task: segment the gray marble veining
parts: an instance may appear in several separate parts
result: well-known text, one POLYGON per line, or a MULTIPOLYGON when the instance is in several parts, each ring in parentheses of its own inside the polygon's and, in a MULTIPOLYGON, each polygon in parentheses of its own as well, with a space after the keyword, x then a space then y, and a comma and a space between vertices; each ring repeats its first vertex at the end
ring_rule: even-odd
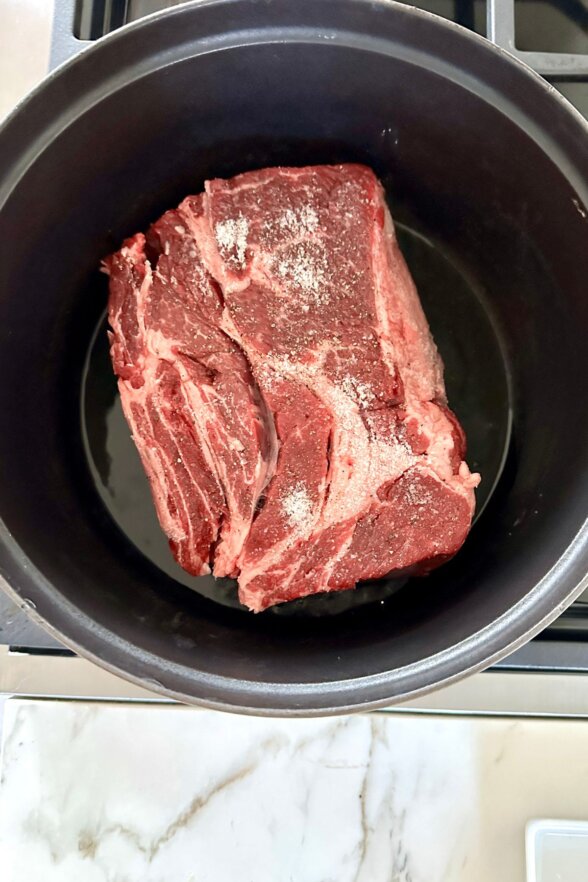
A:
POLYGON ((242 717, 172 706, 10 700, 6 703, 0 803, 0 865, 2 882, 227 882, 496 882, 521 882, 524 878, 524 827, 527 820, 537 816, 588 817, 588 722, 415 715, 396 713, 310 720, 278 720, 242 717))

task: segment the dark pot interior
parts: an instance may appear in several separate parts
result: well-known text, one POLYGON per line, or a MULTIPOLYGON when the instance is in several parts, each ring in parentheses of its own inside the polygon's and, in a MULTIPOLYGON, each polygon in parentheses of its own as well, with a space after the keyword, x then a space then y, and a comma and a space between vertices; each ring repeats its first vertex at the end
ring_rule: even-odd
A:
POLYGON ((0 276, 0 510, 5 526, 0 568, 9 585, 72 644, 134 678, 194 700, 250 710, 316 712, 397 699, 483 664, 524 638, 571 599, 587 569, 585 547, 577 537, 587 509, 588 410, 586 396, 588 137, 583 123, 535 77, 477 39, 435 19, 402 7, 354 2, 237 2, 192 6, 120 33, 61 72, 22 108, 0 136, 0 168, 4 168, 0 276), (192 579, 176 567, 156 524, 146 483, 119 411, 104 338, 105 278, 97 272, 100 259, 187 194, 201 189, 204 179, 268 165, 363 161, 380 174, 444 362, 450 402, 467 429, 470 465, 482 472, 477 521, 463 550, 453 561, 426 579, 371 585, 351 594, 294 604, 255 616, 238 607, 232 586, 192 579))

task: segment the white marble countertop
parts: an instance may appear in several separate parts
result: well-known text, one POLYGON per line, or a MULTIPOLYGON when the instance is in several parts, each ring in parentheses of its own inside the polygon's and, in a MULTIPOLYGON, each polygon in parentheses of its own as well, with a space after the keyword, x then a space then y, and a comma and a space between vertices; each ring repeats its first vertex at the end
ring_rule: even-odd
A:
POLYGON ((234 716, 176 706, 113 703, 10 700, 6 702, 0 792, 0 879, 7 882, 293 882, 524 882, 524 824, 534 817, 588 818, 588 721, 420 715, 400 712, 314 720, 277 720, 234 716))
POLYGON ((0 0, 0 119, 13 108, 17 101, 39 82, 47 71, 49 56, 49 47, 54 4, 49 0, 0 0))

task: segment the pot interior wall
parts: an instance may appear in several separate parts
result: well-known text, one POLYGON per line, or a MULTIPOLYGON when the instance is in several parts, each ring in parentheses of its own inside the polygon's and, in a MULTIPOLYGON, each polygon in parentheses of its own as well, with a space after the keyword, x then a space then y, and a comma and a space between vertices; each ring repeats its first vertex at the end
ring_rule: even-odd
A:
POLYGON ((28 559, 4 556, 3 571, 16 590, 29 597, 31 584, 48 580, 60 598, 64 631, 70 615, 89 629, 110 631, 113 642, 135 646, 137 675, 161 671, 180 665, 188 679, 197 671, 260 682, 309 683, 356 678, 406 666, 459 643, 520 602, 557 561, 576 532, 585 508, 587 411, 580 405, 586 358, 588 252, 585 221, 574 202, 577 195, 539 137, 512 105, 507 114, 481 84, 465 87, 419 63, 358 48, 302 43, 238 47, 180 60, 118 86, 70 123, 30 166, 1 213, 0 236, 9 245, 0 267, 0 512, 6 526, 28 559), (460 555, 429 578, 376 589, 375 600, 329 616, 319 607, 254 616, 191 589, 148 558, 115 522, 116 506, 95 476, 109 469, 105 416, 113 401, 112 379, 106 373, 90 391, 90 413, 80 402, 91 339, 103 316, 107 284, 98 271, 100 259, 188 193, 200 190, 204 179, 267 165, 365 161, 381 176, 448 370, 450 401, 468 428, 471 464, 483 470, 485 507, 460 555), (444 285, 436 285, 435 265, 448 267, 444 285))

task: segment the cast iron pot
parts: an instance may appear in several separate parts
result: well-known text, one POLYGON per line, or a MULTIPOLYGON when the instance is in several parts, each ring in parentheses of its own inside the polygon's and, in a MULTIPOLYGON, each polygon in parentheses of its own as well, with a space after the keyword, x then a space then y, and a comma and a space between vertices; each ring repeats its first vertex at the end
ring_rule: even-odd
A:
POLYGON ((9 591, 69 647, 125 677, 183 700, 254 713, 318 714, 396 702, 456 679, 509 653, 553 620, 583 588, 587 569, 588 427, 586 380, 588 369, 588 126, 541 78, 484 40, 439 18, 396 3, 355 0, 212 0, 180 7, 120 30, 57 71, 9 118, 0 135, 0 458, 1 574, 9 591), (147 487, 120 416, 104 338, 105 279, 96 271, 101 258, 209 178, 269 165, 364 161, 382 176, 405 250, 446 365, 449 397, 470 436, 469 464, 482 472, 477 521, 465 546, 454 560, 429 577, 403 584, 389 580, 350 593, 290 605, 256 616, 237 606, 233 586, 192 579, 175 567, 154 520, 147 487))

